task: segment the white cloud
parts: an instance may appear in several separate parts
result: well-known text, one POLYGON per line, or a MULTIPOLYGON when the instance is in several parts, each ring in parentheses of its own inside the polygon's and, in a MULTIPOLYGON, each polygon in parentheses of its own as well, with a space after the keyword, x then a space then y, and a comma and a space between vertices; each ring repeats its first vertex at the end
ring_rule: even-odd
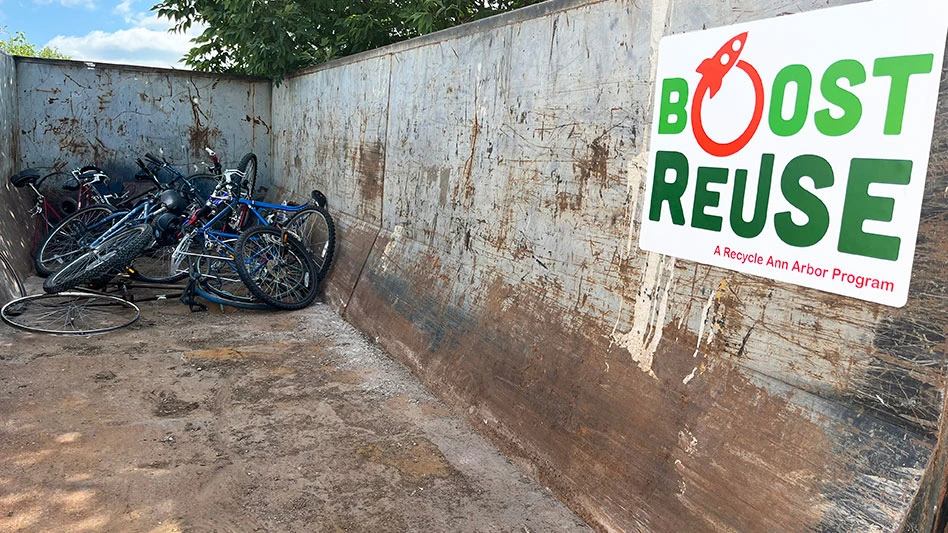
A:
POLYGON ((151 29, 164 31, 172 25, 168 19, 160 18, 155 13, 145 12, 137 12, 132 9, 132 0, 123 0, 113 9, 113 13, 122 17, 126 23, 134 27, 143 27, 151 29))
POLYGON ((82 36, 57 36, 46 44, 77 60, 161 67, 187 68, 180 62, 183 55, 191 49, 190 39, 200 34, 203 28, 192 28, 186 33, 170 33, 166 30, 172 26, 170 21, 145 14, 132 13, 128 2, 124 2, 115 9, 128 9, 126 20, 135 27, 112 32, 94 31, 82 36))
POLYGON ((128 21, 133 12, 131 6, 131 0, 124 0, 116 6, 113 12, 117 14, 125 16, 126 21, 128 21))

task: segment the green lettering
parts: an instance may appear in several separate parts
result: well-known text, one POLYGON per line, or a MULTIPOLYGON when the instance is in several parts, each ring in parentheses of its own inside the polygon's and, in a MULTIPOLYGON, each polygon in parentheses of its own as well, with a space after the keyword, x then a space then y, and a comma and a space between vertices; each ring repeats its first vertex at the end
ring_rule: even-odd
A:
POLYGON ((818 130, 826 136, 839 136, 844 135, 852 131, 860 121, 862 114, 862 104, 858 97, 849 91, 839 86, 838 81, 846 78, 851 88, 866 82, 866 72, 862 64, 854 60, 840 60, 829 66, 824 74, 821 83, 821 91, 823 96, 829 103, 839 107, 843 110, 843 115, 837 119, 833 117, 829 108, 818 111, 815 115, 815 122, 818 130))
POLYGON ((669 78, 664 80, 663 79, 658 134, 678 134, 685 130, 687 122, 687 113, 686 108, 689 92, 687 81, 682 78, 669 78), (676 101, 672 101, 672 94, 676 95, 676 101), (674 120, 669 119, 674 116, 674 120))
POLYGON ((769 114, 769 121, 771 129, 775 135, 786 137, 794 135, 802 130, 807 118, 812 86, 812 76, 808 68, 803 65, 796 64, 787 66, 778 73, 774 81, 769 114), (783 119, 783 110, 787 87, 789 83, 794 83, 797 89, 793 112, 789 119, 783 119))
POLYGON ((722 184, 727 183, 729 171, 725 168, 707 167, 698 167, 697 178, 692 217, 692 227, 714 231, 720 231, 722 226, 722 217, 706 214, 705 208, 719 206, 720 193, 708 189, 709 183, 717 183, 722 184))
POLYGON ((912 160, 892 160, 855 158, 851 162, 850 170, 841 223, 838 251, 851 254, 893 261, 897 260, 899 255, 900 241, 899 237, 867 233, 863 231, 863 223, 867 220, 891 222, 893 216, 895 200, 893 198, 871 196, 867 193, 871 183, 909 185, 913 164, 912 160))
POLYGON ((742 169, 736 171, 734 190, 731 206, 730 219, 730 225, 735 234, 744 238, 753 238, 759 235, 762 231, 766 222, 775 156, 771 154, 763 154, 757 187, 756 199, 753 218, 749 222, 744 220, 743 211, 746 198, 747 180, 747 171, 742 169))
POLYGON ((651 221, 660 221, 662 212, 662 204, 667 201, 672 220, 675 225, 685 225, 685 220, 681 200, 687 186, 689 166, 686 156, 678 152, 666 151, 658 151, 656 155, 656 165, 651 194, 649 217, 651 221), (669 170, 674 170, 675 176, 672 182, 665 181, 669 170))
POLYGON ((815 155, 801 155, 790 161, 783 172, 781 180, 781 190, 787 201, 806 215, 808 219, 803 225, 798 225, 792 221, 791 212, 787 211, 776 214, 774 218, 775 229, 779 238, 788 245, 799 247, 808 247, 820 241, 825 235, 829 226, 829 213, 824 203, 816 196, 800 184, 801 178, 808 177, 812 179, 816 190, 834 185, 833 167, 824 159, 815 155))
POLYGON ((902 129, 909 79, 913 74, 927 74, 932 71, 933 63, 933 54, 890 57, 877 59, 874 64, 873 73, 874 77, 887 76, 891 78, 890 89, 884 127, 884 135, 899 135, 902 129))

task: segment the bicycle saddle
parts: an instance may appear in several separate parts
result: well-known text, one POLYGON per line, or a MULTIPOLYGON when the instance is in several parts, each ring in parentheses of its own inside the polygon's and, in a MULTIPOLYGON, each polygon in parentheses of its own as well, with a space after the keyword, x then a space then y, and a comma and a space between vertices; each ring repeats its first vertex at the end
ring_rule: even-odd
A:
POLYGON ((76 171, 71 171, 76 183, 72 183, 72 182, 62 185, 62 189, 70 191, 75 191, 79 189, 81 183, 96 183, 100 181, 108 182, 108 176, 100 168, 93 166, 85 166, 76 171))
POLYGON ((39 179, 41 175, 38 170, 28 168, 10 177, 10 181, 16 188, 21 188, 31 183, 36 183, 39 179))

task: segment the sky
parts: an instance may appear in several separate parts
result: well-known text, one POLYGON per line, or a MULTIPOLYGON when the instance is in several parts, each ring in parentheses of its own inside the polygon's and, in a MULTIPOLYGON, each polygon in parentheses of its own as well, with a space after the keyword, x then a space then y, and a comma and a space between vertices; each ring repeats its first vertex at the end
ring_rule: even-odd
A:
POLYGON ((166 19, 160 19, 149 9, 160 0, 0 0, 0 39, 6 40, 15 32, 23 32, 29 42, 41 47, 48 45, 76 60, 150 66, 168 68, 186 68, 179 59, 192 47, 189 39, 199 34, 200 30, 191 29, 189 34, 171 33, 167 31, 173 24, 166 19))

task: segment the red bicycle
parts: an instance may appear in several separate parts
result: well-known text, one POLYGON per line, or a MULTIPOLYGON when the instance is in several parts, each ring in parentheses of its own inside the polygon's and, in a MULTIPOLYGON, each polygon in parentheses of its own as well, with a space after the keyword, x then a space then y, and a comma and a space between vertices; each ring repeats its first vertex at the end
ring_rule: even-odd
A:
POLYGON ((34 219, 34 228, 31 246, 33 252, 44 237, 68 215, 84 207, 94 204, 103 204, 116 205, 126 198, 121 189, 121 184, 112 184, 103 170, 93 166, 86 166, 67 173, 58 171, 43 175, 36 169, 26 169, 10 177, 10 182, 17 188, 29 187, 33 191, 35 198, 34 206, 29 213, 34 219), (58 203, 58 209, 41 190, 41 184, 47 182, 60 181, 62 190, 76 193, 75 196, 66 195, 58 203))

